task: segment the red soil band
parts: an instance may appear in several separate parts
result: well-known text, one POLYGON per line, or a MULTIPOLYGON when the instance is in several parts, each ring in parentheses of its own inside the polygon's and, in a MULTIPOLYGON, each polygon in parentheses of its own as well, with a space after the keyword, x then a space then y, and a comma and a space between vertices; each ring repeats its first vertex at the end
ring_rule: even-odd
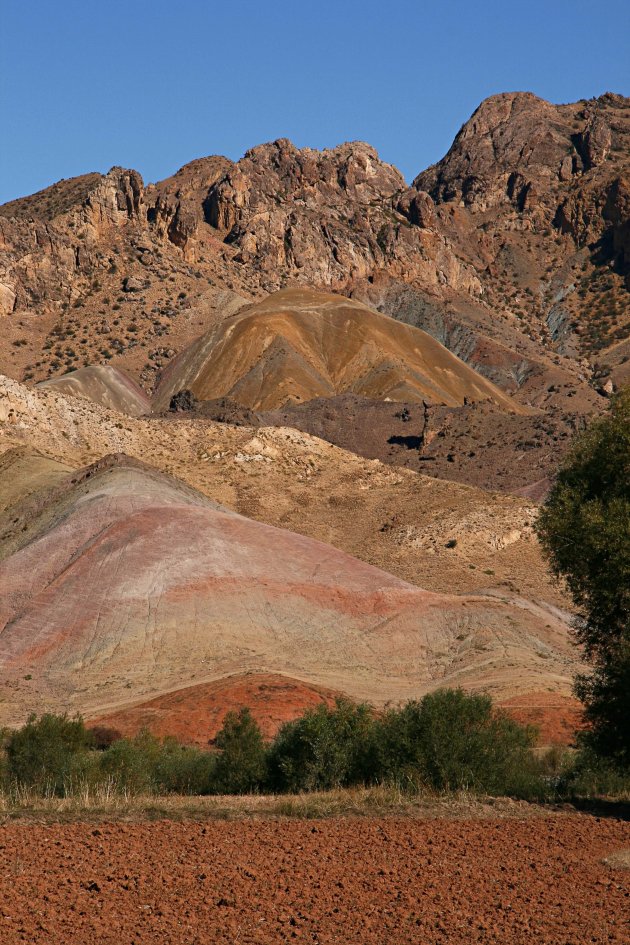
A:
POLYGON ((574 698, 553 693, 528 693, 503 701, 501 706, 513 719, 521 724, 536 726, 539 730, 538 741, 539 746, 567 746, 574 743, 576 733, 584 726, 582 704, 574 698))

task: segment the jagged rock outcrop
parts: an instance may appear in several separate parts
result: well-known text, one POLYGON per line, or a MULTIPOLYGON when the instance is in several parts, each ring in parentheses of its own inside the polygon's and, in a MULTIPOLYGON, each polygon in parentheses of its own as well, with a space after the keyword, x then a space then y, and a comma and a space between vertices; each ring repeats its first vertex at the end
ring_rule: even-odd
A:
POLYGON ((74 301, 96 275, 115 265, 115 258, 111 253, 111 231, 130 225, 142 226, 145 216, 143 178, 135 171, 115 167, 106 175, 89 174, 71 181, 63 181, 23 201, 15 201, 0 207, 0 304, 6 310, 22 309, 53 310, 74 301))
MULTIPOLYGON (((620 167, 627 171, 628 149, 630 142, 630 100, 609 93, 593 101, 556 106, 529 93, 511 93, 493 96, 483 102, 458 133, 449 152, 440 162, 418 175, 411 189, 419 195, 428 192, 436 203, 461 205, 474 215, 484 215, 484 226, 492 222, 507 228, 533 230, 554 225, 571 235, 578 246, 598 240, 609 225, 618 226, 619 220, 603 213, 611 194, 618 191, 620 167)), ((400 207, 414 198, 407 194, 400 207)))
POLYGON ((520 320, 519 330, 542 347, 572 357, 581 354, 593 357, 610 348, 610 368, 616 363, 620 379, 627 374, 623 350, 618 343, 630 334, 630 273, 628 192, 630 188, 630 99, 609 92, 597 99, 556 106, 528 93, 511 93, 493 96, 482 103, 460 131, 446 157, 416 177, 410 191, 402 196, 397 207, 412 220, 414 201, 428 193, 435 203, 438 222, 458 255, 472 264, 481 281, 483 302, 498 314, 520 320))
POLYGON ((162 238, 185 250, 189 248, 191 242, 197 237, 202 223, 206 222, 206 201, 211 187, 233 167, 233 163, 226 158, 218 156, 197 159, 187 164, 171 177, 147 188, 148 218, 153 230, 162 238))
POLYGON ((379 159, 376 150, 362 142, 348 143, 330 150, 297 149, 290 141, 284 139, 252 149, 211 188, 206 204, 207 219, 238 252, 234 260, 261 273, 261 283, 269 290, 291 281, 339 289, 355 278, 368 277, 377 269, 387 268, 404 279, 437 285, 448 284, 474 293, 478 289, 477 276, 452 253, 431 212, 429 198, 413 200, 408 211, 413 224, 395 208, 401 193, 407 188, 401 173, 379 159))

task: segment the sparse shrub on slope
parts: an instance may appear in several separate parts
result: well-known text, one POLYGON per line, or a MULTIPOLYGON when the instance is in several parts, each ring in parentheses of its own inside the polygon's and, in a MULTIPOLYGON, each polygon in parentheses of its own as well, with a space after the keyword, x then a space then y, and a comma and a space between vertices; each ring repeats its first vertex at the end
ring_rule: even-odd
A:
POLYGON ((340 698, 332 709, 322 705, 305 713, 302 717, 283 726, 269 750, 269 771, 270 787, 279 792, 292 792, 322 790, 375 781, 373 732, 374 726, 372 708, 366 704, 357 705, 340 698))
POLYGON ((5 778, 10 788, 16 787, 30 789, 38 793, 60 796, 73 793, 79 782, 86 780, 91 764, 90 750, 91 738, 81 718, 70 719, 65 715, 44 714, 39 720, 34 714, 23 727, 11 733, 6 741, 5 778))
POLYGON ((484 695, 471 695, 460 690, 442 689, 428 695, 419 701, 410 701, 402 708, 388 711, 379 723, 378 739, 381 771, 384 780, 397 782, 401 787, 429 787, 438 791, 468 790, 490 794, 528 795, 534 790, 537 779, 531 751, 535 733, 493 709, 491 697, 484 695))

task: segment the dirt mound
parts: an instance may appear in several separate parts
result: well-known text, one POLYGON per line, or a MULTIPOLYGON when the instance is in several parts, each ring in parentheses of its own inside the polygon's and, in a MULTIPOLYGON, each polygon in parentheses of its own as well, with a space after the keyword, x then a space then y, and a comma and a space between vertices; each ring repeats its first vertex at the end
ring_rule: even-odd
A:
POLYGON ((120 369, 102 365, 92 365, 40 383, 39 387, 51 387, 63 394, 87 398, 109 409, 135 417, 141 416, 149 413, 151 408, 150 399, 139 385, 120 369))
POLYGON ((456 358, 426 333, 381 316, 360 303, 338 296, 302 289, 280 291, 224 320, 175 359, 158 386, 154 401, 156 411, 166 409, 174 393, 187 388, 200 400, 228 397, 252 409, 271 409, 289 402, 301 402, 349 391, 379 400, 427 400, 452 406, 470 400, 491 400, 508 411, 525 412, 507 396, 456 358))
POLYGON ((502 702, 502 706, 518 723, 536 726, 539 730, 538 744, 542 746, 561 745, 571 745, 575 740, 575 734, 583 725, 583 707, 579 701, 569 696, 563 696, 557 693, 535 692, 515 696, 502 702))
POLYGON ((90 727, 100 726, 117 731, 124 736, 133 736, 145 728, 159 737, 173 736, 183 743, 207 747, 214 739, 228 711, 248 707, 267 739, 274 736, 282 724, 321 704, 332 705, 338 694, 331 690, 277 674, 252 673, 222 678, 209 683, 190 686, 142 703, 89 720, 90 727))
POLYGON ((5 823, 0 851, 0 893, 3 899, 2 942, 11 945, 27 941, 33 945, 85 945, 86 940, 101 945, 135 942, 232 945, 236 942, 269 945, 301 940, 327 945, 418 945, 419 941, 433 945, 508 945, 588 943, 595 945, 626 945, 628 938, 627 908, 630 891, 630 871, 612 868, 604 861, 630 845, 630 825, 621 820, 572 815, 500 819, 496 814, 488 819, 400 819, 372 817, 306 820, 188 821, 69 823, 5 823))

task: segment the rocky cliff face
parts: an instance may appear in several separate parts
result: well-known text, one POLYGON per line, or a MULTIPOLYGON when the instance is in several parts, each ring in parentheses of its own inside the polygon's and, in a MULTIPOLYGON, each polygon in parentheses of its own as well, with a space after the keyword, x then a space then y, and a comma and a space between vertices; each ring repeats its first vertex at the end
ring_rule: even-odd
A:
POLYGON ((525 92, 488 98, 462 128, 445 158, 418 176, 411 186, 367 144, 352 142, 330 150, 298 149, 285 139, 256 147, 235 163, 218 156, 193 161, 165 181, 145 187, 137 172, 115 168, 106 175, 88 174, 0 208, 0 312, 4 315, 3 368, 16 376, 40 380, 66 369, 110 359, 141 377, 147 387, 174 352, 240 304, 293 284, 329 289, 362 299, 381 311, 428 331, 492 380, 529 402, 563 390, 562 397, 630 376, 630 171, 630 100, 610 93, 592 101, 556 106, 525 92))
POLYGON ((5 314, 24 309, 46 311, 77 298, 93 273, 110 268, 115 261, 108 253, 114 231, 129 225, 141 226, 145 216, 143 183, 139 173, 114 167, 106 176, 92 174, 70 181, 65 181, 23 201, 15 201, 0 207, 0 311, 5 314))
POLYGON ((396 208, 400 195, 407 188, 400 172, 381 161, 373 147, 357 141, 327 151, 299 150, 285 139, 251 150, 212 187, 205 203, 207 219, 237 251, 234 261, 259 273, 261 286, 270 291, 291 281, 341 290, 353 279, 371 277, 375 271, 386 269, 408 281, 434 285, 448 284, 474 293, 479 288, 475 273, 456 258, 430 210, 417 200, 409 219, 396 208))
POLYGON ((430 196, 435 203, 438 220, 458 253, 474 265, 482 285, 484 301, 497 312, 518 317, 525 334, 562 355, 591 357, 591 365, 606 361, 622 382, 627 375, 627 338, 630 331, 629 183, 630 179, 630 100, 610 93, 593 100, 558 107, 525 92, 494 96, 482 103, 460 131, 446 157, 417 177, 403 201, 430 196))
POLYGON ((413 183, 414 190, 428 192, 437 204, 456 202, 478 215, 500 207, 503 213, 513 210, 529 221, 529 229, 536 221, 551 224, 564 200, 569 196, 577 181, 591 189, 593 184, 606 188, 618 175, 621 165, 626 163, 629 138, 630 103, 621 96, 607 94, 596 100, 561 106, 555 106, 529 93, 511 93, 494 96, 483 102, 460 131, 445 158, 418 176, 413 183))
POLYGON ((194 257, 193 244, 200 237, 207 215, 206 203, 210 189, 220 179, 233 167, 233 163, 226 158, 215 156, 196 160, 184 166, 174 176, 147 188, 148 220, 155 234, 163 240, 167 240, 194 257))

